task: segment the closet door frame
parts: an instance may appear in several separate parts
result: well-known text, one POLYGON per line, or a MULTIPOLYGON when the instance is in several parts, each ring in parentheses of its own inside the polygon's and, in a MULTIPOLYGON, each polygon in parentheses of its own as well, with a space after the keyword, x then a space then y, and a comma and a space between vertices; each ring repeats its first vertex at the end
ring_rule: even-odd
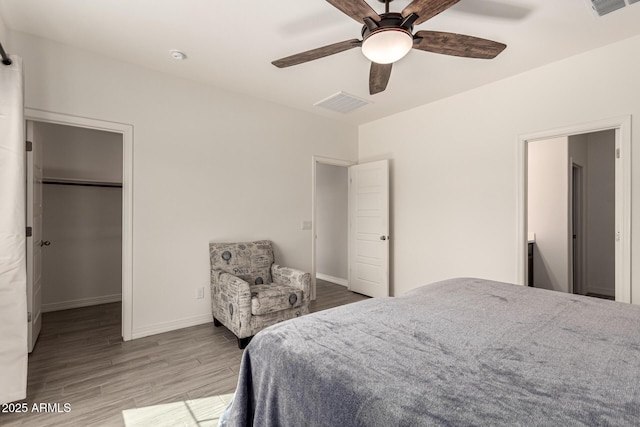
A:
POLYGON ((44 122, 118 133, 122 135, 123 159, 122 192, 122 311, 122 337, 124 341, 132 340, 133 298, 133 231, 132 227, 133 221, 133 132, 133 125, 69 115, 33 109, 25 108, 25 121, 44 122))

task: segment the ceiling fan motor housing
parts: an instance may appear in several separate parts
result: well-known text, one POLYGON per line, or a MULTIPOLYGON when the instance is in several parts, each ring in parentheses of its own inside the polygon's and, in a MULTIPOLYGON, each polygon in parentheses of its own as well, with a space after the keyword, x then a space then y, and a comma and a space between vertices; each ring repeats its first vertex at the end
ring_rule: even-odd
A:
POLYGON ((413 25, 413 21, 403 17, 400 13, 391 12, 393 13, 386 13, 380 14, 380 21, 377 22, 369 18, 364 18, 365 24, 362 29, 361 34, 364 41, 371 35, 380 31, 391 30, 399 30, 407 33, 412 37, 413 25))

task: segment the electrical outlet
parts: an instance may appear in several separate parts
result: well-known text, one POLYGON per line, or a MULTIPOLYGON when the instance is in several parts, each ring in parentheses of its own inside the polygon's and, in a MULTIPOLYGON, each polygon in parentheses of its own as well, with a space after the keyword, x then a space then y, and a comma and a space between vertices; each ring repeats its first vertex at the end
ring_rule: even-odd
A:
POLYGON ((196 299, 203 299, 204 297, 204 287, 200 287, 196 289, 196 299))

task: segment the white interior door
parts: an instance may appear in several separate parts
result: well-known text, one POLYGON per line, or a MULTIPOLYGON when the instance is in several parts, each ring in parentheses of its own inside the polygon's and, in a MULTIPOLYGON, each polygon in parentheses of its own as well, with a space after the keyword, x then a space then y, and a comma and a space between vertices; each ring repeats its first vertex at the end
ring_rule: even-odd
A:
POLYGON ((382 297, 389 296, 389 169, 387 160, 356 165, 349 167, 349 287, 351 291, 374 297, 382 297))
POLYGON ((42 321, 41 312, 42 290, 42 248, 45 244, 42 238, 42 223, 43 213, 42 198, 43 185, 42 181, 43 175, 42 162, 43 158, 42 147, 42 141, 35 131, 33 122, 27 121, 27 141, 31 141, 31 151, 27 153, 27 163, 26 172, 27 186, 26 199, 27 227, 31 227, 31 236, 27 238, 27 297, 28 319, 28 352, 32 352, 41 329, 42 321))

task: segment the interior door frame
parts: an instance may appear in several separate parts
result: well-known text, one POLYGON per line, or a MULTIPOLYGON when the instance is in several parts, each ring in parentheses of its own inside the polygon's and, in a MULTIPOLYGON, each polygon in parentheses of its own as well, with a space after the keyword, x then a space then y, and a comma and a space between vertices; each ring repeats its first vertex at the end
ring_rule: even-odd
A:
POLYGON ((584 260, 585 252, 584 236, 586 236, 586 225, 584 219, 585 206, 584 191, 584 167, 576 162, 571 156, 569 159, 569 228, 570 232, 569 241, 570 254, 569 277, 569 286, 571 293, 584 295, 586 294, 584 279, 586 277, 584 260), (578 232, 574 239, 573 235, 577 228, 578 232), (580 285, 576 287, 576 282, 580 285))
POLYGON ((620 156, 616 160, 616 199, 616 221, 615 292, 616 301, 632 303, 631 276, 631 123, 631 115, 627 115, 564 127, 525 134, 517 136, 517 219, 517 283, 525 286, 527 282, 527 213, 528 209, 527 202, 527 142, 590 133, 607 130, 615 130, 615 147, 620 156))
POLYGON ((43 122, 117 133, 122 134, 123 146, 122 206, 122 337, 124 341, 132 340, 133 300, 133 183, 133 125, 68 115, 35 109, 25 108, 25 121, 43 122))
MULTIPOLYGON (((316 300, 316 258, 317 250, 316 246, 317 240, 317 231, 316 227, 317 213, 316 187, 317 173, 317 164, 323 164, 336 166, 349 167, 359 163, 352 161, 332 158, 313 155, 312 158, 312 214, 311 223, 312 243, 311 254, 312 258, 311 263, 311 299, 316 300)), ((350 239, 348 239, 348 258, 350 255, 350 239)))

